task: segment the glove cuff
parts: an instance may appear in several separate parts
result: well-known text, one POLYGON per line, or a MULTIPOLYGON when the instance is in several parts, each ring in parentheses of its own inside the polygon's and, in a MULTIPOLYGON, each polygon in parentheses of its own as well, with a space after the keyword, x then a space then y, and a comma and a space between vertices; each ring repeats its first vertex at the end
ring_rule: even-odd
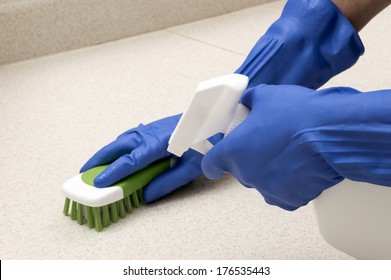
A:
POLYGON ((294 134, 292 138, 295 143, 307 151, 311 151, 325 159, 329 166, 340 175, 350 180, 366 182, 391 187, 391 115, 387 112, 391 112, 391 90, 382 90, 370 92, 363 92, 347 87, 335 87, 318 91, 312 96, 312 100, 307 99, 307 106, 316 112, 309 121, 310 125, 294 134))
POLYGON ((364 47, 356 30, 338 8, 329 0, 289 0, 285 6, 281 16, 268 30, 256 44, 242 65, 235 73, 247 75, 250 80, 249 87, 263 83, 270 84, 293 84, 305 86, 309 88, 318 88, 334 76, 352 66, 364 52, 364 47))

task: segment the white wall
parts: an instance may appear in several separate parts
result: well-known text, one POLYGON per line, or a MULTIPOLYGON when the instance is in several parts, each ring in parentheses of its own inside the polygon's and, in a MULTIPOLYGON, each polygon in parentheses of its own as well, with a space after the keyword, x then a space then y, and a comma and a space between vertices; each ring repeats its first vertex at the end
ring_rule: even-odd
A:
POLYGON ((177 0, 0 0, 0 64, 10 63, 30 58, 102 43, 164 28, 226 13, 271 1, 273 0, 177 0))

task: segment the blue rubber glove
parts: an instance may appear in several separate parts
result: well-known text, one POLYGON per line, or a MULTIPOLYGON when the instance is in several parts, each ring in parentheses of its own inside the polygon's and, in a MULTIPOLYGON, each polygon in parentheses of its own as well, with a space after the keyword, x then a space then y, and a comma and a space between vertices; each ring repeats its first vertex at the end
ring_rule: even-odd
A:
POLYGON ((316 89, 321 86, 334 76, 352 66, 364 52, 364 47, 355 29, 337 7, 329 0, 288 0, 280 18, 270 26, 266 33, 255 45, 240 68, 236 72, 250 77, 249 87, 261 84, 294 84, 316 89))
POLYGON ((217 179, 226 172, 230 173, 246 187, 255 188, 262 194, 267 203, 289 210, 295 210, 317 197, 322 191, 340 182, 345 178, 377 184, 391 186, 391 90, 363 93, 350 88, 333 88, 317 91, 298 86, 271 86, 262 85, 248 89, 242 99, 242 103, 252 110, 246 120, 219 142, 202 159, 202 170, 209 179, 217 179))
POLYGON ((94 183, 96 187, 104 187, 109 186, 136 171, 145 167, 151 163, 170 155, 167 151, 168 141, 181 115, 175 115, 151 123, 146 125, 141 124, 137 127, 129 130, 118 136, 117 139, 104 147, 95 154, 85 163, 79 172, 83 172, 95 166, 104 164, 111 163, 104 171, 95 178, 94 183))
MULTIPOLYGON (((179 120, 181 115, 175 115, 151 123, 146 125, 141 124, 137 127, 129 130, 120 135, 116 140, 99 150, 92 158, 87 161, 80 171, 83 172, 95 166, 104 164, 111 163, 104 171, 95 178, 94 183, 96 187, 107 187, 138 170, 143 168, 155 161, 170 155, 167 151, 168 141, 179 120)), ((166 194, 174 189, 191 181, 202 174, 200 167, 200 162, 201 158, 193 155, 198 152, 190 151, 183 155, 178 161, 175 166, 154 180, 149 184, 149 188, 144 191, 144 200, 147 202, 151 201, 166 194)))
MULTIPOLYGON (((80 172, 83 172, 95 166, 111 163, 104 171, 95 178, 94 183, 96 187, 107 187, 138 170, 143 168, 157 160, 170 156, 171 154, 167 152, 168 141, 179 120, 181 115, 175 115, 151 123, 146 125, 141 124, 136 128, 131 129, 120 135, 117 139, 100 150, 81 168, 80 172)), ((186 184, 198 177, 202 175, 201 166, 202 155, 195 151, 190 150, 179 158, 175 157, 175 165, 170 169, 156 178, 144 189, 143 198, 148 203, 169 193, 177 188, 186 184)), ((217 135, 209 139, 213 144, 221 139, 221 135, 217 135)))
MULTIPOLYGON (((348 21, 334 5, 330 0, 307 1, 301 0, 289 0, 280 18, 273 24, 262 38, 258 41, 241 67, 235 72, 249 76, 251 86, 261 83, 279 84, 283 83, 296 84, 314 87, 320 86, 334 75, 348 68, 356 62, 359 56, 363 53, 364 49, 357 33, 348 21)), ((167 156, 166 150, 169 138, 179 119, 179 115, 156 121, 147 125, 132 129, 120 136, 113 142, 98 152, 82 167, 81 172, 93 167, 116 160, 114 167, 110 167, 102 172, 95 181, 96 186, 106 187, 153 162, 158 159, 167 156)), ((152 181, 144 190, 144 200, 149 203, 202 175, 200 164, 202 155, 194 151, 189 151, 182 156, 175 168, 166 172, 152 181)))

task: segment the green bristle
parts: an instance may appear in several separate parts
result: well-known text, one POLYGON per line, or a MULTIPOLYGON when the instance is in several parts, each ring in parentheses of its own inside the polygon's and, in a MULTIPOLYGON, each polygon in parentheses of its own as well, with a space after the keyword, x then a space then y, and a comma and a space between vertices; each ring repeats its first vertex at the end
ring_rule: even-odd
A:
MULTIPOLYGON (((124 197, 118 201, 101 207, 94 207, 78 203, 70 198, 66 198, 63 209, 63 215, 70 216, 72 220, 76 220, 80 224, 87 224, 89 228, 95 228, 98 232, 109 226, 111 222, 115 223, 119 221, 119 217, 124 218, 127 213, 132 213, 134 207, 137 208, 144 202, 143 197, 143 187, 147 185, 154 178, 163 172, 170 168, 170 158, 166 158, 155 162, 145 168, 134 173, 130 176, 116 183, 115 185, 122 188, 124 197)), ((88 170, 81 175, 81 180, 86 184, 95 187, 94 180, 108 165, 103 165, 101 166, 97 166, 88 170)))
POLYGON ((109 226, 110 222, 109 209, 108 205, 106 205, 102 207, 102 211, 103 217, 102 219, 103 227, 105 227, 109 226))
POLYGON ((76 220, 77 218, 77 203, 74 201, 72 201, 71 212, 71 218, 72 220, 76 220))
POLYGON ((115 223, 117 222, 119 218, 118 219, 118 215, 116 203, 111 203, 110 206, 111 221, 115 223))
POLYGON ((64 215, 68 216, 70 203, 70 199, 68 198, 66 198, 65 201, 63 211, 64 215))
POLYGON ((130 196, 126 196, 124 199, 125 202, 126 210, 128 213, 132 213, 132 205, 130 200, 130 196))
POLYGON ((84 211, 84 205, 83 205, 79 203, 78 202, 77 209, 77 221, 80 225, 84 224, 84 215, 83 217, 84 211))
POLYGON ((145 203, 143 197, 143 189, 139 189, 138 191, 137 189, 137 192, 139 200, 141 203, 145 203))
POLYGON ((94 228, 95 225, 92 211, 92 208, 88 206, 86 206, 87 219, 87 223, 89 228, 94 228))
POLYGON ((119 215, 122 219, 123 218, 126 216, 126 213, 123 199, 122 198, 119 202, 119 215))
POLYGON ((139 206, 139 202, 137 194, 137 192, 133 192, 131 195, 132 201, 133 206, 136 208, 140 207, 139 206))
POLYGON ((102 231, 103 227, 102 222, 100 211, 100 208, 98 207, 93 207, 92 210, 93 210, 93 214, 95 223, 95 228, 97 232, 102 231))

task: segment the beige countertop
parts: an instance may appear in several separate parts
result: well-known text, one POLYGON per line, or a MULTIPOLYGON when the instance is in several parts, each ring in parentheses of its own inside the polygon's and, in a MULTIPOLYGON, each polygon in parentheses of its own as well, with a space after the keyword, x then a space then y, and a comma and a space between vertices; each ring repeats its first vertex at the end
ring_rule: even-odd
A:
MULTIPOLYGON (((233 72, 240 64, 256 40, 279 15, 284 2, 276 2, 230 14, 135 37, 78 50, 6 65, 0 67, 0 172, 2 179, 0 190, 0 207, 2 211, 0 218, 0 259, 349 259, 350 257, 329 246, 319 234, 312 205, 290 212, 267 205, 257 191, 245 188, 229 176, 215 182, 201 178, 151 205, 142 207, 100 233, 79 225, 62 214, 64 197, 61 191, 61 183, 77 174, 80 167, 93 153, 122 132, 137 125, 180 112, 184 109, 198 82, 216 76, 233 72)), ((332 80, 328 85, 347 85, 363 90, 390 88, 389 74, 390 70, 390 8, 372 22, 361 34, 368 52, 354 68, 332 80)))

